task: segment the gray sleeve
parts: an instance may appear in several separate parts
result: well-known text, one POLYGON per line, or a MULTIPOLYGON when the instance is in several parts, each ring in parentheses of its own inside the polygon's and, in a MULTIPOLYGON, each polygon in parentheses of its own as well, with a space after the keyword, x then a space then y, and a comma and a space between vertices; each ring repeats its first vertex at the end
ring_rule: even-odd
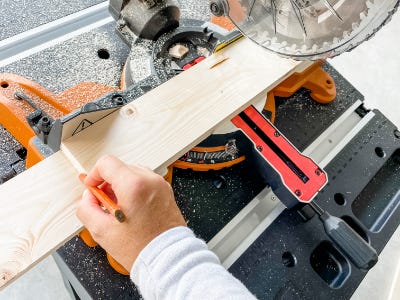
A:
POLYGON ((193 233, 189 228, 183 227, 176 227, 165 232, 156 238, 142 250, 131 270, 131 279, 138 287, 145 300, 158 299, 172 299, 176 300, 185 299, 256 299, 241 282, 232 276, 228 271, 223 268, 215 254, 208 249, 205 242, 195 237, 193 233))

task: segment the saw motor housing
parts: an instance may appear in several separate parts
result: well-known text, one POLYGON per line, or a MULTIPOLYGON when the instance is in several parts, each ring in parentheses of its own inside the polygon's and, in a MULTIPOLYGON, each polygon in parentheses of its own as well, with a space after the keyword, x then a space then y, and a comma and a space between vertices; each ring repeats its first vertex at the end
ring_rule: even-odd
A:
POLYGON ((124 41, 130 44, 133 36, 150 40, 155 40, 163 34, 170 31, 179 26, 180 11, 178 2, 174 0, 159 0, 155 1, 143 0, 110 0, 109 9, 110 13, 117 22, 117 31, 121 36, 124 41))

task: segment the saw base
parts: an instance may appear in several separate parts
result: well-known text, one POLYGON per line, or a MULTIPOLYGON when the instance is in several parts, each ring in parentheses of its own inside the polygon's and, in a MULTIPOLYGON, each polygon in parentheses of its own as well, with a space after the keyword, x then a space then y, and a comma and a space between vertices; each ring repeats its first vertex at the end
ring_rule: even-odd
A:
MULTIPOLYGON (((317 297, 326 299, 349 298, 366 274, 353 267, 330 242, 318 220, 306 211, 284 210, 269 226, 229 268, 232 273, 243 281, 250 290, 260 299, 283 298, 303 299, 317 297)), ((318 203, 336 215, 342 217, 362 235, 372 241, 372 245, 380 252, 398 226, 400 211, 394 211, 381 233, 370 232, 363 223, 372 222, 353 216, 352 203, 363 203, 356 198, 385 161, 389 161, 388 166, 381 172, 399 174, 397 155, 388 155, 400 146, 400 141, 393 135, 394 127, 383 115, 376 111, 373 118, 326 168, 331 181, 318 198, 318 203), (343 167, 344 157, 374 162, 368 167, 370 171, 368 176, 357 175, 360 170, 357 163, 343 167), (339 194, 348 195, 343 191, 344 182, 351 186, 345 191, 351 191, 352 198, 345 196, 346 205, 341 205, 339 194), (386 158, 380 158, 375 154, 376 142, 387 152, 386 158), (354 151, 363 144, 363 148, 355 156, 354 151), (369 142, 364 147, 366 138, 369 142)), ((240 213, 265 186, 248 162, 226 170, 202 173, 185 170, 175 170, 173 185, 180 208, 197 235, 207 241, 211 240, 229 221, 240 213)), ((307 90, 301 90, 289 99, 278 99, 276 125, 300 150, 305 150, 336 121, 364 97, 332 68, 328 66, 327 70, 334 79, 338 87, 338 96, 334 102, 325 106, 317 103, 310 98, 307 90)), ((66 281, 66 286, 73 289, 79 297, 130 298, 139 298, 139 294, 128 278, 116 273, 108 264, 103 250, 99 248, 90 249, 78 238, 74 238, 63 247, 54 255, 66 281)), ((380 185, 386 191, 397 189, 399 185, 394 181, 388 185, 380 185)), ((360 205, 366 209, 373 202, 360 205)), ((358 208, 357 213, 366 210, 358 208)), ((357 109, 362 116, 362 108, 357 109)))
MULTIPOLYGON (((246 245, 247 249, 232 262, 224 261, 225 265, 229 263, 231 272, 240 279, 261 299, 296 299, 319 298, 327 299, 350 298, 366 274, 357 270, 332 247, 321 226, 308 211, 293 211, 284 210, 254 242, 246 245)), ((318 199, 319 204, 336 215, 342 217, 374 246, 380 253, 398 225, 399 209, 395 209, 399 199, 393 196, 400 185, 394 181, 381 179, 398 173, 398 152, 393 152, 400 147, 398 139, 393 135, 394 126, 376 110, 367 124, 359 130, 354 141, 343 141, 347 146, 326 168, 331 182, 318 199), (367 203, 360 200, 371 189, 378 189, 381 193, 390 196, 382 201, 367 197, 367 203), (363 158, 364 164, 350 163, 356 159, 363 158), (361 165, 365 168, 365 172, 359 175, 361 165), (342 189, 345 184, 349 185, 345 193, 342 189), (368 181, 372 183, 364 191, 368 181), (348 190, 352 192, 351 197, 347 195, 348 190)), ((113 34, 114 24, 107 24, 97 29, 2 68, 1 72, 15 72, 35 79, 55 92, 59 92, 81 81, 92 81, 118 86, 123 63, 130 50, 113 34), (100 50, 106 50, 110 56, 109 60, 97 54, 100 50)), ((243 164, 228 170, 200 173, 183 170, 175 170, 173 183, 180 207, 197 235, 209 242, 233 218, 239 214, 265 186, 249 165, 243 164)), ((139 298, 139 294, 128 278, 115 272, 107 262, 105 252, 99 247, 91 249, 78 238, 74 238, 54 254, 64 278, 66 287, 74 298, 113 298, 132 299, 139 298)), ((333 123, 341 118, 362 96, 332 68, 326 67, 338 86, 338 98, 330 105, 321 105, 311 100, 307 91, 302 90, 289 99, 278 99, 276 125, 296 147, 302 150, 308 149, 333 123)), ((23 170, 25 154, 23 148, 4 131, 0 129, 0 180, 6 180, 23 170)), ((194 6, 207 6, 185 1, 185 12, 191 12, 185 17, 208 20, 207 9, 203 15, 200 9, 190 9, 194 6)), ((366 120, 363 109, 358 109, 358 118, 366 120)), ((279 201, 271 199, 272 207, 279 201)), ((12 15, 25 10, 14 10, 12 15)))

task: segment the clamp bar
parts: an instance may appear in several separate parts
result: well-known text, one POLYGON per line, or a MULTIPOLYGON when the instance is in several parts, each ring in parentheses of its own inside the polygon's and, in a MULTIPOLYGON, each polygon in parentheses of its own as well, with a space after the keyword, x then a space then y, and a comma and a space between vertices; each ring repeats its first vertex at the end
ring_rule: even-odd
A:
POLYGON ((278 190, 276 192, 278 196, 279 190, 286 189, 285 197, 279 197, 287 206, 293 206, 298 202, 309 203, 318 192, 327 182, 327 175, 313 160, 308 157, 303 155, 266 119, 252 105, 232 119, 233 124, 242 130, 253 143, 267 165, 271 172, 267 171, 267 179, 273 190, 278 190), (297 201, 291 201, 291 197, 286 197, 291 194, 297 201))

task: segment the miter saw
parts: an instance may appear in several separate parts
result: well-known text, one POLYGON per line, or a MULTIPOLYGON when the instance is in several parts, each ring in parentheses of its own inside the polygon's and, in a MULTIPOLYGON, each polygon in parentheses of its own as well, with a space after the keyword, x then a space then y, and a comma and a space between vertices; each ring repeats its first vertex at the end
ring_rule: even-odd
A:
MULTIPOLYGON (((398 187, 399 134, 396 128, 379 113, 366 110, 361 103, 362 96, 352 90, 352 96, 336 93, 335 81, 349 86, 334 70, 318 61, 299 73, 295 74, 261 97, 255 107, 250 107, 233 119, 234 126, 222 128, 173 164, 166 177, 174 186, 181 209, 197 233, 209 242, 209 247, 218 254, 224 264, 260 298, 292 296, 300 266, 311 282, 321 290, 326 284, 327 292, 320 291, 321 296, 350 295, 367 270, 374 265, 381 250, 398 223, 391 215, 399 215, 392 203, 378 213, 375 222, 368 219, 359 199, 375 187, 368 182, 382 181, 385 176, 394 182, 386 196, 393 203, 398 187), (378 159, 366 177, 354 184, 354 198, 335 191, 350 174, 356 174, 353 160, 359 162, 361 157, 372 155, 367 149, 372 147, 378 159), (288 250, 283 253, 264 242, 269 239, 281 239, 285 236, 305 240, 304 244, 297 243, 297 255, 288 250), (204 220, 195 213, 195 207, 211 219, 215 209, 217 229, 201 229, 204 220), (276 289, 269 286, 276 283, 259 283, 271 274, 288 277, 276 289), (189 199, 196 198, 187 190, 189 186, 208 202, 207 212, 189 199), (275 214, 276 221, 262 233, 259 226, 275 214), (264 258, 275 252, 279 251, 279 267, 264 258), (310 109, 331 103, 319 117, 310 109), (305 111, 324 125, 318 126, 301 114, 305 111), (216 191, 204 192, 203 184, 211 181, 216 191), (277 197, 291 210, 283 212, 277 204, 277 197), (372 142, 378 135, 384 146, 375 147, 372 142), (218 198, 229 199, 229 208, 218 202, 218 198), (291 104, 301 105, 304 100, 305 109, 290 108, 291 104), (346 202, 353 203, 350 207, 335 207, 346 202), (373 235, 379 231, 386 231, 384 237, 373 235), (309 262, 301 261, 300 256, 309 256, 309 262), (326 224, 324 230, 315 214, 326 224), (335 144, 334 151, 328 147, 329 141, 335 144), (259 192, 261 196, 262 200, 252 200, 259 192), (310 89, 313 102, 306 91, 302 88, 310 89), (327 210, 340 218, 332 218, 327 210), (285 274, 291 269, 294 275, 285 274), (275 233, 266 237, 273 229, 275 233)), ((109 9, 116 22, 116 31, 131 51, 124 65, 120 88, 84 83, 71 88, 56 96, 35 83, 15 75, 0 75, 3 90, 1 123, 27 148, 27 162, 29 166, 59 150, 61 139, 78 133, 113 111, 182 72, 194 66, 215 52, 246 35, 263 47, 284 56, 297 59, 325 59, 351 49, 367 39, 389 20, 400 1, 335 1, 223 0, 210 2, 210 9, 215 15, 211 22, 180 18, 179 1, 110 0, 109 9), (72 103, 62 100, 80 98, 72 103)), ((68 244, 55 255, 61 269, 72 268, 65 263, 73 260, 68 244)), ((82 288, 71 276, 71 271, 66 271, 68 281, 76 291, 82 288)), ((108 255, 112 267, 123 275, 127 272, 108 255)), ((81 235, 87 245, 96 246, 87 231, 81 235)), ((74 248, 84 247, 80 240, 72 242, 74 248)), ((107 56, 107 51, 101 48, 97 54, 107 56)), ((129 285, 129 279, 122 279, 124 286, 129 285)), ((120 280, 115 274, 108 277, 120 280)), ((299 298, 309 294, 303 291, 299 298)))

